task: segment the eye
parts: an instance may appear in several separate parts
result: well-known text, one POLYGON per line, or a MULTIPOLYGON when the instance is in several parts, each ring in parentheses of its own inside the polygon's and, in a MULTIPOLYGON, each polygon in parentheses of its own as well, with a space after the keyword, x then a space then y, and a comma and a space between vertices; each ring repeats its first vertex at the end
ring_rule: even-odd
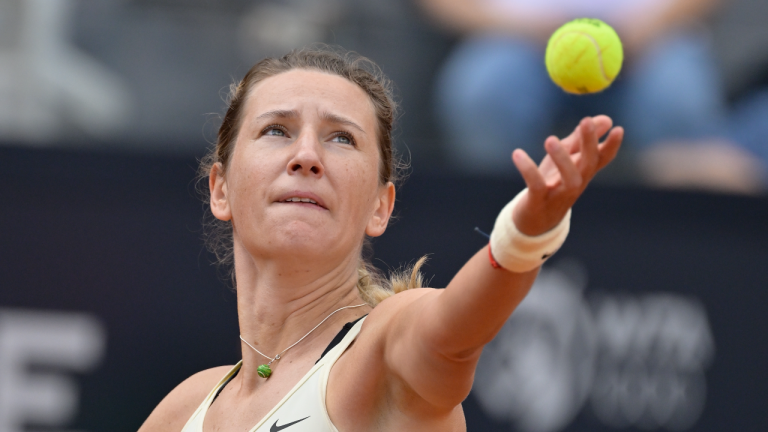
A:
POLYGON ((269 136, 278 136, 282 137, 286 136, 286 131, 284 127, 280 125, 271 125, 267 127, 262 131, 262 135, 269 136))
POLYGON ((354 140, 351 135, 345 132, 337 132, 336 134, 331 141, 334 142, 351 145, 356 145, 355 141, 354 140))

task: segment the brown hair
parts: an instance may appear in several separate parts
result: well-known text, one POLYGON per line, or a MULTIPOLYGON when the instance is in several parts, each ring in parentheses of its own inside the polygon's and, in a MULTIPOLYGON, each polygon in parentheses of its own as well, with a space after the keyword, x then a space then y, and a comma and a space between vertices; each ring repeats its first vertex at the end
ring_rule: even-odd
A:
MULTIPOLYGON (((343 77, 356 84, 368 95, 374 107, 378 126, 377 135, 379 147, 380 161, 378 176, 380 184, 384 185, 388 182, 398 183, 402 169, 406 166, 399 158, 392 144, 392 132, 397 113, 397 105, 393 98, 392 85, 375 63, 366 58, 347 51, 322 46, 317 48, 294 50, 280 58, 265 58, 252 67, 241 81, 231 86, 227 110, 219 129, 215 145, 199 164, 198 176, 201 181, 207 178, 214 164, 221 163, 225 172, 230 160, 242 121, 242 111, 251 89, 264 79, 295 69, 314 70, 343 77)), ((412 268, 394 272, 387 281, 378 269, 362 256, 358 268, 358 289, 362 299, 372 307, 391 295, 408 289, 421 287, 423 281, 419 270, 427 257, 422 257, 412 268)), ((226 268, 235 287, 233 239, 231 222, 219 221, 208 210, 206 224, 205 244, 216 257, 216 263, 226 268)), ((209 203, 210 191, 204 185, 200 189, 205 202, 209 203)), ((371 251, 369 238, 365 238, 363 250, 371 251)))

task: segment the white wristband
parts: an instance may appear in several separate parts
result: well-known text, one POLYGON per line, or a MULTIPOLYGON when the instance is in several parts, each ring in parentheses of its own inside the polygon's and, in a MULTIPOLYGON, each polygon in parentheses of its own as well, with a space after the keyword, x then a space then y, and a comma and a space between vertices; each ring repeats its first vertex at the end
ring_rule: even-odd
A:
POLYGON ((540 266, 560 248, 568 235, 570 224, 571 210, 569 209, 562 221, 550 231, 537 236, 529 236, 520 232, 515 225, 512 217, 515 206, 528 192, 527 188, 522 191, 502 209, 496 220, 490 239, 490 249, 492 257, 500 266, 509 271, 521 273, 530 271, 540 266))

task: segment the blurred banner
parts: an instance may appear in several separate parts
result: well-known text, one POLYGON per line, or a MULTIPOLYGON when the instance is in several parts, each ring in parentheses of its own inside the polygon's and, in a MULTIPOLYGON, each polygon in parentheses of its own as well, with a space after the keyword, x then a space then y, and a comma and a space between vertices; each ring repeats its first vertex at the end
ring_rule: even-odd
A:
MULTIPOLYGON (((514 422, 520 431, 551 432, 563 430, 580 411, 587 409, 599 423, 621 429, 631 425, 647 429, 687 430, 700 419, 707 397, 706 375, 714 357, 713 337, 706 311, 698 296, 652 290, 644 294, 610 293, 595 294, 591 305, 584 296, 583 273, 571 278, 565 270, 549 267, 542 272, 534 288, 493 342, 485 350, 477 372, 474 393, 481 408, 494 420, 514 422)), ((575 261, 564 268, 583 272, 583 268, 573 268, 575 261)))
MULTIPOLYGON (((556 258, 547 264, 530 294, 482 355, 472 393, 464 404, 469 432, 520 431, 524 432, 670 430, 681 431, 768 430, 765 408, 768 401, 768 320, 764 311, 768 298, 768 199, 597 187, 589 190, 574 210, 572 234, 556 258)), ((0 400, 0 432, 44 431, 135 431, 162 397, 186 377, 204 368, 237 362, 240 356, 234 294, 223 283, 200 240, 202 208, 194 193, 194 158, 153 158, 1 148, 0 194, 4 203, 0 212, 0 400)), ((426 272, 433 287, 444 287, 465 260, 486 243, 472 228, 490 230, 497 212, 522 186, 498 180, 413 175, 402 188, 397 208, 399 218, 375 245, 377 265, 394 267, 431 253, 426 272)))

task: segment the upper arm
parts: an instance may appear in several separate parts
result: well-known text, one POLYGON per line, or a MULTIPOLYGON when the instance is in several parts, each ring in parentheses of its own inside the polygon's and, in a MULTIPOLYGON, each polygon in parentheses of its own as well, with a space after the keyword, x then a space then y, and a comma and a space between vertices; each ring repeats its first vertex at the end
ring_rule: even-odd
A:
POLYGON ((212 389, 231 368, 231 366, 221 366, 200 372, 188 378, 171 391, 156 407, 141 427, 138 432, 163 432, 170 431, 179 432, 212 389))
POLYGON ((398 309, 392 313, 392 322, 385 337, 384 358, 385 367, 396 382, 397 389, 407 388, 434 408, 449 410, 462 402, 471 390, 475 368, 482 346, 458 356, 448 356, 438 348, 430 336, 430 321, 434 320, 435 315, 432 310, 445 290, 431 289, 419 294, 406 292, 400 294, 403 304, 394 306, 398 309))
POLYGON ((389 321, 384 339, 384 359, 385 367, 395 379, 400 380, 422 399, 441 409, 450 409, 463 401, 471 390, 475 369, 484 345, 491 341, 526 294, 535 279, 537 272, 515 273, 493 268, 488 262, 487 251, 481 249, 457 274, 446 289, 430 290, 414 293, 406 291, 387 300, 374 310, 372 317, 379 307, 390 310, 385 318, 389 321))

